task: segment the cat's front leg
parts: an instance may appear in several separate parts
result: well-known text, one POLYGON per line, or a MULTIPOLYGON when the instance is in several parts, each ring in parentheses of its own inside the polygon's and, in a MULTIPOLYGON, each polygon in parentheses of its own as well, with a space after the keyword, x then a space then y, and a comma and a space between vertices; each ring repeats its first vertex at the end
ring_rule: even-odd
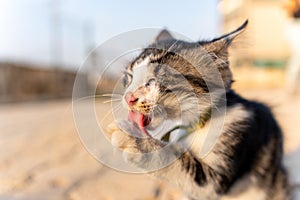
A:
POLYGON ((188 151, 184 151, 179 145, 173 144, 167 144, 157 140, 149 136, 145 138, 137 137, 137 134, 143 134, 141 133, 137 133, 135 129, 130 122, 117 123, 122 127, 121 129, 114 123, 109 125, 107 129, 108 137, 113 145, 123 151, 123 155, 128 162, 147 172, 151 172, 150 174, 168 181, 180 187, 190 198, 195 199, 210 197, 214 197, 206 199, 215 199, 216 195, 213 191, 208 194, 205 192, 207 187, 215 187, 210 185, 209 180, 211 180, 217 176, 210 168, 200 161, 188 151))
POLYGON ((124 156, 127 161, 135 165, 140 168, 145 169, 157 168, 156 163, 161 164, 162 159, 158 152, 166 145, 150 136, 146 136, 136 127, 135 127, 133 123, 126 121, 122 121, 117 124, 113 123, 108 126, 106 133, 108 138, 114 147, 116 147, 122 151, 124 156))

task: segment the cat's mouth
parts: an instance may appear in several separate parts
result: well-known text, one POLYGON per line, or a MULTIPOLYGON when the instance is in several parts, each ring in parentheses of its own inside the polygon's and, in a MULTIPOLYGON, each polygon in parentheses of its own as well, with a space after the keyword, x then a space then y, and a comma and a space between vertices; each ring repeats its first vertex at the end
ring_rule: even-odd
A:
POLYGON ((134 122, 135 122, 135 123, 144 134, 149 135, 146 129, 146 125, 147 127, 151 122, 151 117, 148 115, 143 114, 134 110, 130 110, 128 114, 128 120, 134 122))

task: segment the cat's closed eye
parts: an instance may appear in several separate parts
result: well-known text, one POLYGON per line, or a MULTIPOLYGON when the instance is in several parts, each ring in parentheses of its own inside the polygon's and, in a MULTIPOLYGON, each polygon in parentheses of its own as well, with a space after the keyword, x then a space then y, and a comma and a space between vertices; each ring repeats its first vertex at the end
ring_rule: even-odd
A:
POLYGON ((155 83, 156 80, 154 78, 150 78, 145 85, 147 87, 148 87, 155 83))
POLYGON ((131 83, 132 79, 132 74, 126 72, 124 73, 123 82, 123 86, 126 87, 131 83))

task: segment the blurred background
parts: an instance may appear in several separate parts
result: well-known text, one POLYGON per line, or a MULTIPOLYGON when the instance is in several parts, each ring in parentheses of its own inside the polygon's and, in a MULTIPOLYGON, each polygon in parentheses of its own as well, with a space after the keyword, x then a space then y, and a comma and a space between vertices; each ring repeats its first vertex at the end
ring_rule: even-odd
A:
MULTIPOLYGON (((247 31, 234 45, 230 52, 230 59, 235 81, 233 87, 245 97, 262 101, 271 106, 284 131, 286 162, 292 175, 294 183, 300 183, 299 160, 300 153, 299 116, 300 111, 299 78, 300 73, 299 52, 300 25, 299 18, 300 3, 292 0, 244 0, 164 1, 149 1, 43 0, 0 0, 0 200, 71 199, 99 199, 103 200, 126 199, 183 199, 182 194, 173 186, 142 175, 124 174, 108 168, 96 161, 85 149, 77 135, 72 113, 72 92, 76 74, 80 77, 83 97, 98 83, 93 78, 94 73, 104 68, 106 62, 104 52, 96 51, 90 52, 99 45, 118 34, 140 28, 165 28, 182 34, 193 40, 210 39, 235 29, 247 19, 251 21, 247 31), (89 67, 79 73, 77 73, 83 63, 89 67)), ((121 72, 123 65, 107 76, 97 87, 97 93, 102 94, 112 91, 117 74, 121 72)), ((100 115, 104 105, 100 104, 98 108, 100 115)), ((106 53, 115 51, 108 48, 106 53)))

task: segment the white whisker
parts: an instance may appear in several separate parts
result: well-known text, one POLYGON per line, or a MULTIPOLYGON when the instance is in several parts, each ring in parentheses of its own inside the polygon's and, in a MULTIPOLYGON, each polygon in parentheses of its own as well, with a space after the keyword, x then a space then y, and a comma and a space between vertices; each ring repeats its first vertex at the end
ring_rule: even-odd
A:
MULTIPOLYGON (((113 110, 113 112, 119 111, 122 107, 121 104, 119 104, 115 106, 113 110)), ((99 122, 101 122, 105 121, 107 117, 112 113, 110 112, 107 113, 103 116, 101 121, 99 122)))
POLYGON ((120 97, 124 96, 121 94, 117 94, 113 93, 111 94, 107 94, 97 95, 95 96, 108 97, 120 97))
POLYGON ((123 100, 121 99, 111 99, 103 102, 104 104, 107 103, 119 101, 123 100))
POLYGON ((95 98, 97 96, 95 95, 89 95, 91 96, 87 96, 76 99, 73 101, 78 101, 91 98, 95 98))

